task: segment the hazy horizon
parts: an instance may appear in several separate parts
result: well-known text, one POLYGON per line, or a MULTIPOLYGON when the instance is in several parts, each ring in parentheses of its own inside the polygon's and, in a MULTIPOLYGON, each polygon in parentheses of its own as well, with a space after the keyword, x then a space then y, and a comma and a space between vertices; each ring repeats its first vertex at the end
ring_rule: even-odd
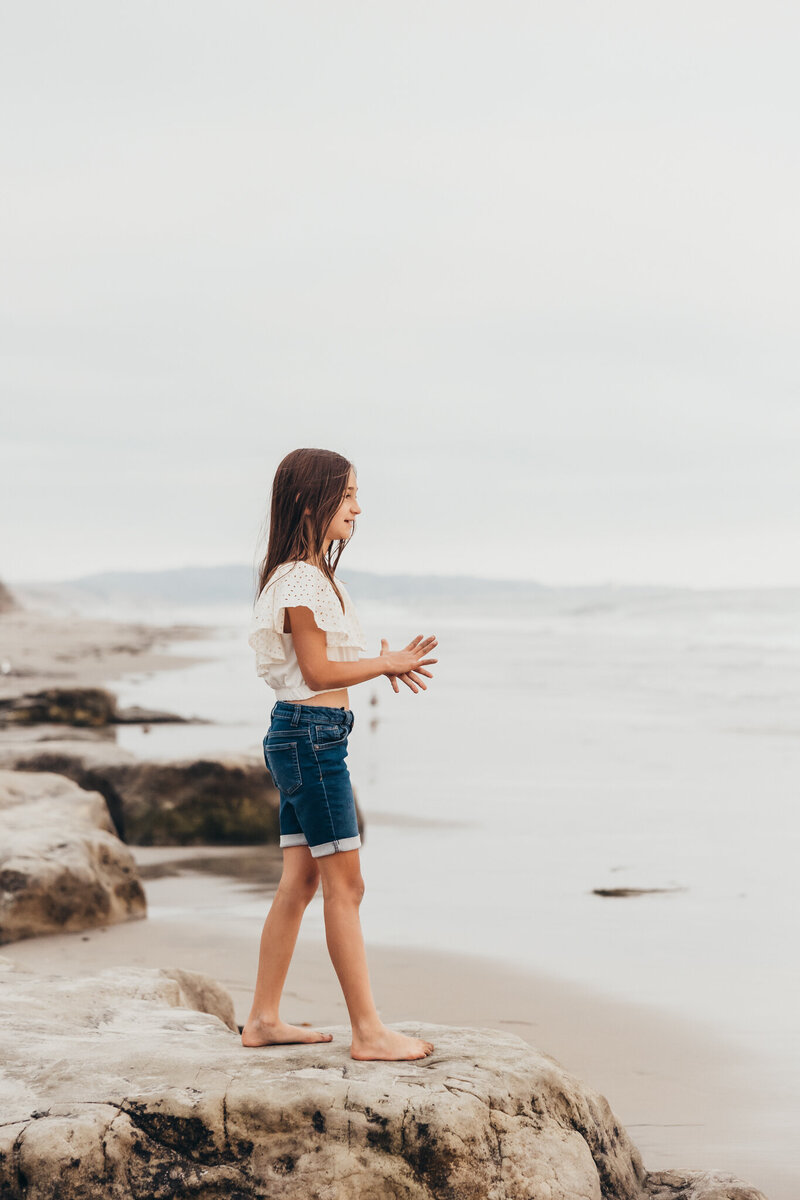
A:
MULTIPOLYGON (((800 592, 800 585, 745 585, 738 587, 723 585, 705 587, 655 582, 638 582, 618 583, 610 579, 591 583, 544 583, 540 580, 516 577, 479 575, 463 572, 444 573, 403 571, 373 571, 355 567, 343 556, 337 568, 337 576, 353 575, 363 580, 433 583, 445 585, 451 582, 464 581, 490 588, 506 584, 516 588, 551 591, 618 589, 622 591, 661 591, 721 593, 726 592, 800 592)), ((248 580, 255 577, 254 568, 242 561, 203 565, 193 564, 177 567, 136 570, 118 570, 91 572, 76 576, 55 578, 42 576, 0 580, 10 588, 74 586, 97 584, 119 584, 123 591, 126 582, 146 585, 148 580, 178 583, 181 576, 196 578, 206 576, 210 581, 231 574, 248 580)))

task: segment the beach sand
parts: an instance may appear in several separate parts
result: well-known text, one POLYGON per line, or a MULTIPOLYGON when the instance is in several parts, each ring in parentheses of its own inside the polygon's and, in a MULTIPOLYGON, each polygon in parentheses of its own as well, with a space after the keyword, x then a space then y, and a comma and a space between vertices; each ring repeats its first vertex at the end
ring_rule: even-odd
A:
MULTIPOLYGON (((672 1018, 659 1010, 607 999, 574 985, 525 972, 482 958, 426 951, 410 946, 371 945, 366 943, 374 996, 382 1019, 388 1023, 426 1021, 510 1031, 549 1054, 605 1096, 641 1152, 647 1169, 718 1169, 737 1173, 773 1200, 790 1200, 797 1195, 797 1175, 786 1169, 786 1158, 774 1160, 757 1121, 765 1097, 753 1094, 753 1066, 709 1029, 672 1018), (738 1079, 748 1078, 748 1092, 740 1091, 738 1079)), ((1 948, 2 954, 26 968, 70 976, 117 966, 173 966, 205 972, 223 983, 233 995, 240 1025, 249 1011, 262 920, 268 909, 272 886, 252 882, 257 870, 273 878, 280 865, 275 848, 132 848, 146 875, 149 918, 83 933, 32 939, 1 948), (250 864, 235 878, 225 874, 237 855, 250 864)), ((321 895, 316 896, 308 910, 289 971, 281 1015, 292 1023, 308 1023, 321 1029, 348 1023, 346 1006, 325 945, 321 895)), ((791 1098, 786 1096, 785 1153, 788 1157, 792 1131, 791 1098)), ((777 1104, 773 1080, 763 1079, 773 1113, 777 1104)))
MULTIPOLYGON (((723 1041, 712 1027, 679 1020, 660 1010, 593 994, 587 989, 481 958, 375 944, 366 939, 375 1002, 384 1022, 422 1021, 511 1031, 549 1054, 605 1096, 639 1148, 648 1168, 718 1169, 737 1173, 775 1200, 794 1200, 800 1193, 800 1161, 796 1161, 797 1087, 723 1041)), ((38 971, 69 976, 121 965, 184 967, 214 976, 232 992, 240 1024, 249 1010, 261 927, 281 865, 278 847, 132 848, 143 873, 149 908, 147 919, 81 933, 37 938, 0 947, 0 955, 38 971)), ((139 676, 204 660, 162 650, 166 643, 209 636, 208 626, 157 626, 52 615, 43 611, 20 610, 0 616, 0 698, 53 686, 104 686, 134 672, 139 676)), ((319 893, 307 912, 285 987, 282 1017, 320 1027, 347 1024, 347 1009, 325 946, 322 903, 319 893)), ((368 915, 372 882, 367 858, 363 865, 367 888, 361 915, 368 915)))
POLYGON ((134 622, 115 622, 72 615, 56 615, 44 609, 19 608, 0 614, 0 700, 53 687, 107 687, 110 683, 134 672, 139 676, 169 669, 182 669, 204 658, 172 654, 163 648, 171 643, 208 637, 214 632, 208 626, 187 624, 163 626, 134 622))

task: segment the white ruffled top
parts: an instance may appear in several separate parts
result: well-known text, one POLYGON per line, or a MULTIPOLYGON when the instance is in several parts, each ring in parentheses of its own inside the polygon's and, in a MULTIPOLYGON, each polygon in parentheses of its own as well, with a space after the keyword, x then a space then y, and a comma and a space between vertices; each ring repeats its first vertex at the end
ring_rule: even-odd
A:
POLYGON ((276 700, 298 701, 323 693, 314 691, 305 683, 297 660, 291 633, 284 632, 285 607, 302 606, 310 608, 318 627, 326 632, 327 657, 333 661, 356 661, 367 645, 354 606, 344 585, 336 576, 336 582, 345 603, 344 611, 329 581, 322 571, 311 563, 297 560, 282 564, 274 571, 254 606, 248 639, 248 643, 255 653, 256 671, 275 692, 276 700))

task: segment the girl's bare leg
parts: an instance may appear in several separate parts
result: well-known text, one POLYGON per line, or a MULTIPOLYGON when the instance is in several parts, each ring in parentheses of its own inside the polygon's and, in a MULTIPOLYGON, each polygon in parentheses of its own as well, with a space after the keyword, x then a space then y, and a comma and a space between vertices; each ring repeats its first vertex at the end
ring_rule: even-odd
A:
POLYGON ((331 959, 342 987, 352 1026, 351 1057, 355 1059, 407 1060, 426 1057, 434 1051, 433 1043, 389 1030, 380 1020, 371 991, 359 913, 359 906, 365 889, 361 874, 359 849, 324 855, 315 860, 322 876, 326 938, 331 959))
POLYGON ((282 875, 262 931, 256 986, 251 1012, 243 1029, 242 1044, 251 1047, 282 1043, 331 1041, 332 1036, 303 1026, 290 1025, 279 1018, 280 1000, 303 915, 318 886, 320 874, 308 846, 284 847, 282 875))

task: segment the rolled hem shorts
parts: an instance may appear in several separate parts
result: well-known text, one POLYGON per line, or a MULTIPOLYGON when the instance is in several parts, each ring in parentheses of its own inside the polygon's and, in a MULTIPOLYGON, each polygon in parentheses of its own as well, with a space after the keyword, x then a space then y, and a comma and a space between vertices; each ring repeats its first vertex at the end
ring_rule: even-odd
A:
POLYGON ((306 705, 277 700, 271 711, 269 728, 262 742, 266 766, 280 794, 280 847, 308 845, 313 857, 359 848, 361 844, 351 780, 346 762, 348 738, 354 723, 354 712, 343 707, 306 705))

